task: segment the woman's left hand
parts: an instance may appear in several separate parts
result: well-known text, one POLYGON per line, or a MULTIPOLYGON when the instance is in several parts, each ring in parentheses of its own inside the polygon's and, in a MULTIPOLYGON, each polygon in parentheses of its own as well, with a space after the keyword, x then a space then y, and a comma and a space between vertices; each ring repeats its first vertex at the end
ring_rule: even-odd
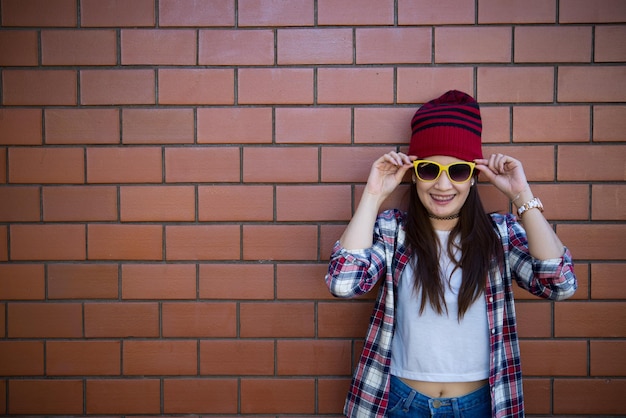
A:
POLYGON ((518 196, 528 188, 527 180, 521 162, 509 156, 502 154, 493 154, 487 159, 475 159, 476 167, 487 179, 491 183, 511 200, 518 196))

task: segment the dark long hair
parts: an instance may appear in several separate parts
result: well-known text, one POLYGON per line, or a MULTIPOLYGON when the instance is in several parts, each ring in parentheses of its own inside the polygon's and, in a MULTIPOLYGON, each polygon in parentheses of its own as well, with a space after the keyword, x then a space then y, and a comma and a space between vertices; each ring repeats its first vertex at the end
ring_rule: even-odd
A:
MULTIPOLYGON (((471 304, 477 300, 485 290, 488 272, 493 263, 499 263, 502 257, 502 247, 498 236, 494 230, 491 218, 485 211, 475 186, 471 186, 468 196, 460 211, 459 220, 450 233, 447 248, 440 251, 447 251, 456 268, 462 268, 462 282, 458 297, 458 320, 461 320, 471 304), (461 260, 455 259, 454 253, 456 238, 460 237, 461 260)), ((441 275, 439 260, 439 240, 431 223, 426 209, 420 200, 415 185, 410 190, 406 232, 407 244, 412 253, 415 273, 414 288, 417 295, 421 288, 421 298, 420 315, 428 302, 439 315, 447 311, 444 295, 447 281, 441 275)))

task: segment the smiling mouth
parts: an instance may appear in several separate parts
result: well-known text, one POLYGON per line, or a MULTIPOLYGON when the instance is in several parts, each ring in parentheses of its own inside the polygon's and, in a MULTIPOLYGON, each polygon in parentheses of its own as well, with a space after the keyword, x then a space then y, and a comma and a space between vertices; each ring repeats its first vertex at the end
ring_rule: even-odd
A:
POLYGON ((456 195, 449 195, 445 196, 433 195, 431 193, 431 198, 435 201, 439 203, 447 203, 453 200, 455 196, 456 195))

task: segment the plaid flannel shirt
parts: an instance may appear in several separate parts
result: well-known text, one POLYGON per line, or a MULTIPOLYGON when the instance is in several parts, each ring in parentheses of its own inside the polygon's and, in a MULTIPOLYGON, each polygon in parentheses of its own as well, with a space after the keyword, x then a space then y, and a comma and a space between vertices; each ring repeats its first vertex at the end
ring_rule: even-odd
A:
MULTIPOLYGON (((385 417, 388 404, 388 394, 390 381, 391 345, 394 329, 395 305, 394 298, 400 276, 410 257, 405 244, 405 214, 397 210, 389 210, 378 216, 374 231, 374 243, 370 249, 348 251, 337 242, 334 247, 325 280, 332 294, 338 297, 349 298, 363 294, 371 290, 380 278, 384 278, 375 304, 361 357, 354 374, 343 412, 348 417, 385 417)), ((566 299, 574 294, 577 284, 570 252, 566 247, 561 258, 545 260, 534 259, 529 255, 526 233, 513 215, 492 214, 494 227, 502 242, 504 257, 500 267, 491 268, 484 295, 487 308, 490 337, 490 367, 489 382, 491 393, 493 417, 523 417, 524 413, 519 345, 518 341, 512 283, 513 279, 523 288, 540 297, 553 300, 566 299)))

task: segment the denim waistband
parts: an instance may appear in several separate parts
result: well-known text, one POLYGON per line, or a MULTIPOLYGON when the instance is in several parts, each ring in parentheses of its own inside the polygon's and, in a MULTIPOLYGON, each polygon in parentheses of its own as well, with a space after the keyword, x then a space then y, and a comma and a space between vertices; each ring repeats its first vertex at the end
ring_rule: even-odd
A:
POLYGON ((489 385, 487 384, 463 396, 451 398, 434 398, 421 393, 407 385, 398 377, 391 375, 393 389, 397 395, 412 403, 420 404, 430 409, 435 409, 454 406, 460 410, 471 409, 477 406, 484 405, 486 401, 490 403, 490 392, 489 385))

